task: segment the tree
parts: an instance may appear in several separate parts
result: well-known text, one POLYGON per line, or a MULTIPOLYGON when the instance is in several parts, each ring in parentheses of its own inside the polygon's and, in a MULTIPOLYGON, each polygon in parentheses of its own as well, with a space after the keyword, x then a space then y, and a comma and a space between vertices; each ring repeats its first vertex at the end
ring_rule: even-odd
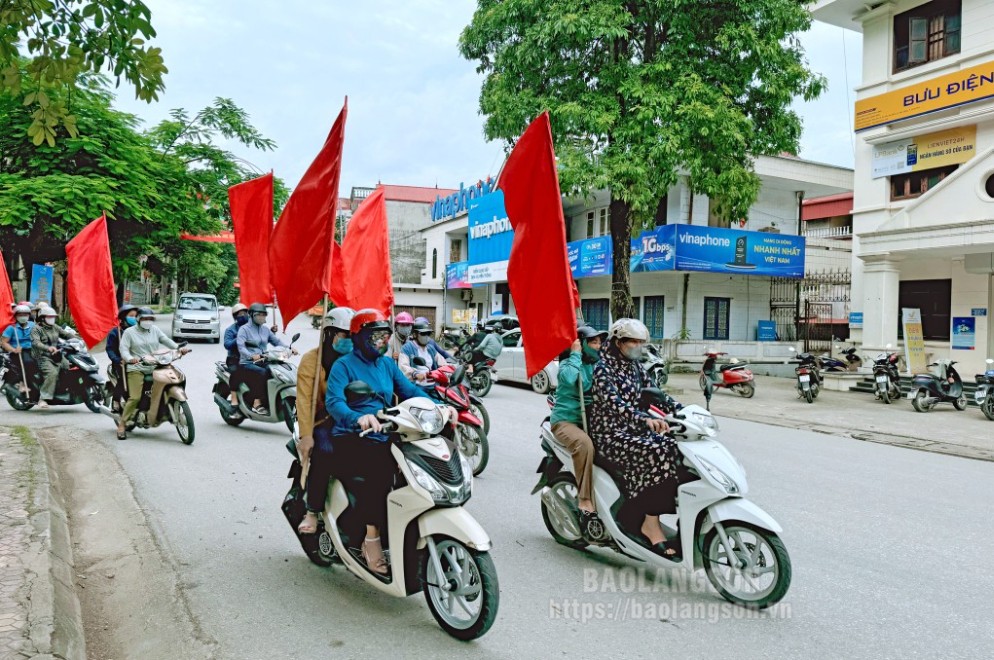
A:
POLYGON ((46 89, 22 90, 22 56, 24 49, 29 57, 27 73, 36 86, 57 87, 64 91, 70 91, 82 73, 98 73, 106 66, 119 86, 123 76, 134 87, 137 98, 150 102, 157 99, 164 86, 162 78, 166 72, 160 48, 146 46, 146 40, 156 35, 151 23, 151 12, 141 0, 4 0, 0 6, 0 91, 21 97, 26 105, 35 108, 26 131, 36 145, 46 142, 53 147, 60 124, 71 137, 77 136, 77 118, 70 108, 64 95, 52 96, 46 89))
POLYGON ((692 191, 712 197, 722 218, 743 217, 758 195, 759 181, 753 170, 753 156, 797 150, 802 121, 789 107, 796 96, 812 99, 822 92, 824 80, 807 69, 803 51, 795 35, 809 28, 808 0, 479 0, 473 19, 460 36, 461 54, 478 62, 478 71, 486 75, 479 101, 487 139, 503 139, 509 146, 533 117, 549 109, 564 193, 582 196, 603 187, 611 191, 610 222, 613 245, 612 314, 617 318, 636 315, 630 293, 629 263, 631 230, 652 218, 670 186, 684 174, 692 191))

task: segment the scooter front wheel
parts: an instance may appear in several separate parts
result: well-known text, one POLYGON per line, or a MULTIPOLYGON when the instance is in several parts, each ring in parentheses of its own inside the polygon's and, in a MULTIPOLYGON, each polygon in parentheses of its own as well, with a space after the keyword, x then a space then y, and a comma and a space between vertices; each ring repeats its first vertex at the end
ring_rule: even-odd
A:
POLYGON ((886 386, 881 388, 880 393, 881 400, 886 404, 891 404, 890 387, 886 386))
POLYGON ((472 388, 476 395, 482 398, 486 396, 490 391, 492 387, 492 378, 490 372, 485 369, 481 369, 480 373, 473 376, 470 382, 472 388))
POLYGON ((189 445, 193 443, 195 438, 195 428, 192 413, 188 401, 174 401, 170 404, 173 408, 174 420, 178 434, 183 443, 189 445))
POLYGON ((440 627, 456 639, 467 641, 479 638, 489 630, 495 621, 499 604, 499 587, 495 565, 488 552, 473 551, 460 542, 446 537, 435 537, 434 541, 441 575, 428 551, 424 552, 423 589, 428 606, 440 627))
POLYGON ((762 609, 778 602, 785 596, 790 586, 792 571, 790 559, 782 540, 773 532, 739 521, 722 521, 722 525, 731 548, 731 556, 716 527, 712 528, 705 537, 703 545, 703 562, 708 578, 722 597, 733 603, 753 608, 762 609))
POLYGON ((814 399, 814 394, 812 388, 808 388, 803 390, 805 399, 809 404, 813 403, 814 399))
POLYGON ((994 392, 988 392, 988 393, 981 407, 981 409, 985 416, 989 420, 994 421, 994 392))

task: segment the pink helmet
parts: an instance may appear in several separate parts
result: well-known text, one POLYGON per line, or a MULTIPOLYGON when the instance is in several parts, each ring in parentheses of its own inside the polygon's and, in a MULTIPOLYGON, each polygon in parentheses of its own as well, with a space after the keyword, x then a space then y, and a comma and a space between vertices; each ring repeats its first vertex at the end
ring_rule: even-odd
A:
POLYGON ((395 325, 400 324, 413 325, 414 321, 413 316, 409 313, 405 312, 401 312, 395 317, 394 322, 395 325))

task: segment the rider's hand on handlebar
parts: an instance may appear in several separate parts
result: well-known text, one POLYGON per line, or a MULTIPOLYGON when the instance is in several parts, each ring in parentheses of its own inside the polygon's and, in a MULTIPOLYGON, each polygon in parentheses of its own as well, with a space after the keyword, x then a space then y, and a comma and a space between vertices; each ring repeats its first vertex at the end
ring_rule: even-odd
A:
POLYGON ((665 421, 660 419, 651 418, 646 420, 646 424, 650 430, 656 433, 666 433, 669 429, 669 425, 665 421))
POLYGON ((48 351, 50 354, 54 354, 56 353, 58 349, 55 347, 50 347, 49 346, 48 351))
POLYGON ((423 372, 414 372, 414 377, 416 381, 423 381, 427 378, 427 374, 423 372))
POLYGON ((358 423, 360 427, 363 431, 367 431, 380 432, 382 429, 382 425, 375 415, 368 414, 359 418, 358 423))
POLYGON ((190 352, 191 352, 192 349, 188 347, 184 347, 179 349, 179 351, 180 355, 184 355, 190 352))
POLYGON ((297 350, 298 349, 292 348, 290 350, 291 354, 295 356, 299 354, 297 350))

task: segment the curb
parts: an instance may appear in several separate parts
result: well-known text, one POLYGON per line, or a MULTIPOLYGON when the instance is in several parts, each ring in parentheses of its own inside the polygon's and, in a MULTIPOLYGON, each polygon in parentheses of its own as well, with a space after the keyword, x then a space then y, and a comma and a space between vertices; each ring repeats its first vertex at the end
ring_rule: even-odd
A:
POLYGON ((31 571, 42 579, 32 581, 27 609, 31 640, 37 650, 65 660, 87 660, 81 607, 74 585, 75 570, 68 521, 63 496, 57 478, 53 478, 47 450, 32 433, 32 466, 37 479, 30 519, 36 541, 25 555, 34 551, 34 556, 26 559, 31 571))

